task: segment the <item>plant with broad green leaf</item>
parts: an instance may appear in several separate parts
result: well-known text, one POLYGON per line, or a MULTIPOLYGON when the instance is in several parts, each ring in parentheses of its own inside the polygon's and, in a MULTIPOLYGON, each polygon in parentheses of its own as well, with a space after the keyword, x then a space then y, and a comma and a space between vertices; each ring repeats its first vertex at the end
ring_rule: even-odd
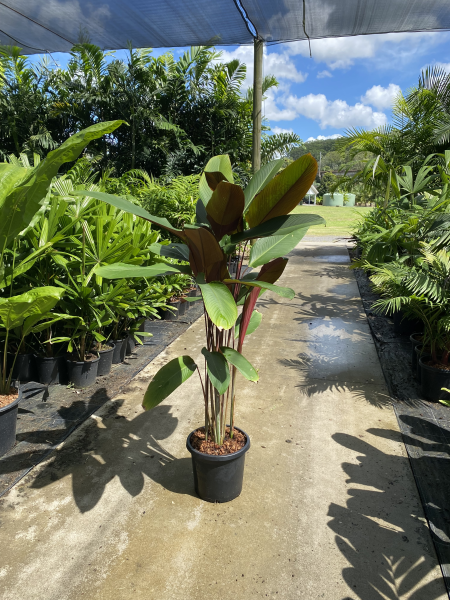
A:
POLYGON ((94 191, 80 190, 72 193, 93 197, 154 223, 180 239, 180 243, 165 245, 153 244, 152 249, 158 256, 172 259, 172 263, 162 262, 147 266, 119 263, 100 267, 96 273, 105 279, 165 276, 171 273, 183 273, 194 277, 200 289, 205 308, 205 325, 206 343, 202 351, 205 361, 204 374, 190 356, 179 357, 165 365, 148 386, 143 404, 146 409, 155 407, 196 371, 200 377, 205 409, 205 433, 219 445, 223 445, 228 418, 232 438, 234 423, 236 376, 238 370, 248 381, 257 382, 259 377, 257 371, 242 354, 245 337, 256 329, 261 322, 261 314, 255 311, 256 302, 261 293, 272 291, 285 298, 292 299, 295 293, 292 289, 276 285, 288 262, 285 255, 292 251, 305 234, 309 226, 323 223, 323 219, 315 215, 297 214, 289 215, 306 193, 316 176, 317 163, 311 155, 302 156, 279 173, 283 160, 277 160, 265 165, 252 178, 245 190, 235 184, 229 156, 216 156, 209 161, 200 179, 195 223, 177 229, 167 219, 151 215, 144 209, 116 196, 94 191), (258 272, 251 272, 242 264, 251 240, 249 267, 262 267, 258 272), (238 255, 236 276, 231 277, 229 270, 232 258, 238 255), (243 306, 240 316, 237 308, 243 306))

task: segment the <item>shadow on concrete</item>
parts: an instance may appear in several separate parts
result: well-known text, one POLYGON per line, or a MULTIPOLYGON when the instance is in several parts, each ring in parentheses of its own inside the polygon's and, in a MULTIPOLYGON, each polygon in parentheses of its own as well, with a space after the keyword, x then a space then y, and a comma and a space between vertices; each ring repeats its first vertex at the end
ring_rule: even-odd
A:
MULTIPOLYGON (((33 488, 42 488, 68 476, 72 477, 73 496, 80 511, 84 513, 94 508, 101 498, 108 484, 117 477, 125 490, 132 496, 137 496, 142 492, 146 477, 153 480, 164 488, 176 493, 195 495, 190 457, 178 459, 169 453, 164 447, 163 440, 170 436, 177 427, 178 419, 171 414, 172 407, 167 405, 157 407, 150 412, 140 413, 132 419, 119 415, 118 411, 123 404, 123 400, 111 401, 106 413, 100 417, 94 417, 91 422, 73 438, 72 442, 55 453, 55 459, 46 466, 32 484, 33 488)), ((89 411, 88 403, 81 402, 72 404, 68 413, 66 408, 58 410, 63 421, 66 418, 73 419, 74 411, 89 411)), ((35 431, 21 433, 24 438, 40 440, 48 439, 49 431, 35 431)), ((97 390, 96 395, 103 395, 106 390, 97 390)), ((98 400, 98 396, 89 401, 95 404, 98 400)), ((56 440, 61 431, 55 430, 56 440)), ((2 467, 7 468, 7 462, 2 467)))
MULTIPOLYGON (((349 497, 345 507, 330 503, 328 515, 332 518, 328 525, 336 534, 335 543, 350 564, 342 573, 344 579, 354 594, 341 600, 352 600, 356 597, 362 600, 400 600, 406 598, 417 600, 433 600, 443 597, 444 591, 439 571, 439 580, 424 584, 422 580, 429 574, 435 549, 430 548, 428 529, 424 520, 415 514, 409 498, 402 497, 402 478, 409 469, 408 458, 386 454, 362 439, 342 433, 338 433, 332 436, 335 442, 358 453, 357 463, 343 463, 342 468, 348 477, 347 482, 356 486, 365 486, 366 490, 356 487, 348 490, 349 497), (405 530, 414 531, 411 539, 405 535, 405 530), (411 519, 415 520, 415 528, 411 529, 411 519)), ((371 429, 369 433, 401 442, 401 433, 394 431, 371 429)))

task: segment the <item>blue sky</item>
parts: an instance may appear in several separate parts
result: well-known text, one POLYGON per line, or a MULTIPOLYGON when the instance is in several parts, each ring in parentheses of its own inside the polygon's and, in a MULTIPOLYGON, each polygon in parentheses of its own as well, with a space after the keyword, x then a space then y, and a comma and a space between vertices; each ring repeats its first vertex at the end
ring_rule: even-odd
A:
MULTIPOLYGON (((311 138, 335 136, 342 134, 347 128, 356 127, 374 128, 390 121, 392 99, 400 90, 404 92, 410 87, 416 85, 420 71, 425 66, 438 64, 450 71, 450 33, 445 32, 429 33, 405 33, 316 40, 311 41, 312 58, 310 58, 308 43, 302 41, 265 47, 264 74, 274 74, 278 79, 281 86, 269 93, 264 105, 264 113, 273 131, 294 131, 305 141, 311 138)), ((238 58, 247 64, 247 85, 251 85, 253 68, 253 46, 222 47, 224 61, 238 58)), ((64 65, 68 56, 56 54, 54 58, 64 65)), ((162 54, 166 49, 156 49, 154 55, 162 54)), ((126 52, 118 51, 115 56, 124 57, 126 52)), ((185 49, 175 49, 175 55, 181 53, 185 49)))

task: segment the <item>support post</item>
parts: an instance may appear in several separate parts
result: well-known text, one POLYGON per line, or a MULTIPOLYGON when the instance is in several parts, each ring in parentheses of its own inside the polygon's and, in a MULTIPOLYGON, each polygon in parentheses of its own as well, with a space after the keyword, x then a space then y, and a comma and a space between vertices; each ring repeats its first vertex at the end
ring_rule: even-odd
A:
POLYGON ((261 134, 262 112, 262 90, 263 68, 263 49, 264 45, 262 40, 255 38, 254 41, 254 65, 253 88, 253 132, 252 155, 252 167, 254 173, 260 169, 261 165, 261 134))

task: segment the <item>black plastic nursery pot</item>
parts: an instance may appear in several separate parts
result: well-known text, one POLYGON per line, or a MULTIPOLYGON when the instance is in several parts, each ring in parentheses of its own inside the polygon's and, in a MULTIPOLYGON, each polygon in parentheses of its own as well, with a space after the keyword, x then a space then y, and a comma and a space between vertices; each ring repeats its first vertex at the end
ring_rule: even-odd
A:
POLYGON ((423 323, 418 319, 411 319, 405 316, 401 310, 393 314, 394 326, 394 333, 402 335, 410 335, 423 329, 423 323))
POLYGON ((178 318, 179 311, 180 307, 180 302, 178 301, 176 302, 172 302, 168 304, 169 308, 168 309, 164 311, 163 318, 165 320, 177 320, 178 318))
POLYGON ((16 437, 16 429, 18 409, 18 405, 22 396, 20 388, 18 398, 8 405, 0 408, 0 456, 6 454, 14 445, 16 437))
POLYGON ((186 312, 188 307, 188 302, 184 301, 185 300, 180 300, 180 304, 179 309, 178 316, 182 316, 185 315, 186 312))
POLYGON ((431 360, 431 355, 423 355, 419 360, 421 372, 421 388, 424 398, 432 402, 437 402, 440 400, 450 400, 450 393, 441 390, 443 387, 450 389, 450 371, 441 369, 425 364, 425 362, 431 360))
POLYGON ((91 386, 95 383, 98 371, 98 366, 100 359, 98 356, 95 360, 80 362, 66 359, 66 363, 68 371, 68 378, 75 388, 83 388, 91 386))
POLYGON ((225 455, 212 455, 204 454, 194 449, 190 442, 191 437, 195 431, 191 432, 187 439, 186 446, 192 457, 195 490, 198 496, 205 501, 222 503, 231 501, 241 494, 244 474, 245 456, 250 447, 250 438, 241 428, 234 427, 246 436, 246 443, 244 447, 236 453, 225 455))
POLYGON ((114 347, 113 353, 112 364, 119 364, 124 361, 125 357, 127 338, 116 340, 112 340, 114 347))
MULTIPOLYGON (((25 354, 18 354, 15 362, 12 374, 12 379, 22 382, 27 382, 35 379, 36 375, 36 368, 34 354, 30 353, 25 354)), ((14 354, 8 354, 7 361, 9 369, 12 367, 14 360, 14 354)))
POLYGON ((99 360, 97 372, 97 376, 105 376, 109 374, 111 370, 113 360, 113 356, 115 345, 113 342, 108 343, 109 348, 97 351, 99 355, 99 360))
POLYGON ((54 357, 49 357, 35 356, 37 366, 38 382, 46 385, 63 384, 68 382, 66 366, 66 361, 64 356, 54 357))
POLYGON ((423 337, 423 333, 419 333, 415 332, 410 336, 411 346, 411 366, 413 375, 417 376, 418 365, 418 361, 417 354, 415 350, 418 345, 422 345, 422 341, 415 338, 423 337))
POLYGON ((127 337, 126 346, 126 355, 131 355, 134 350, 136 346, 136 342, 134 337, 133 336, 129 336, 127 337))

